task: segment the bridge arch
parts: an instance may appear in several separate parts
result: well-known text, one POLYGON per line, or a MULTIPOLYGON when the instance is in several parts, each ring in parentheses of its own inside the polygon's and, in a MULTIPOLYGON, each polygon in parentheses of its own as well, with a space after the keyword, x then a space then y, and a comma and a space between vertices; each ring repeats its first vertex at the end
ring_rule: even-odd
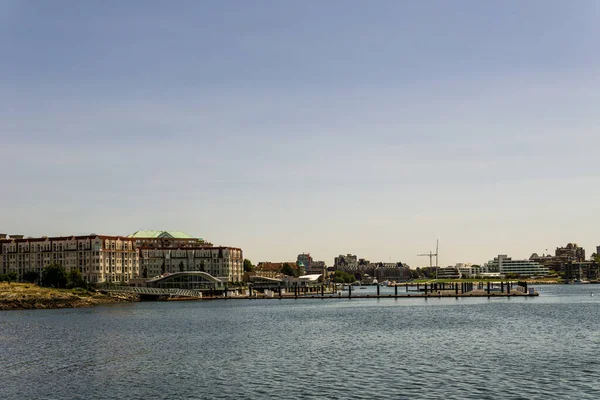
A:
POLYGON ((178 272, 150 279, 145 282, 146 286, 154 288, 170 289, 174 288, 181 289, 203 290, 210 289, 222 290, 225 286, 224 282, 217 278, 203 271, 186 271, 182 272, 178 272))

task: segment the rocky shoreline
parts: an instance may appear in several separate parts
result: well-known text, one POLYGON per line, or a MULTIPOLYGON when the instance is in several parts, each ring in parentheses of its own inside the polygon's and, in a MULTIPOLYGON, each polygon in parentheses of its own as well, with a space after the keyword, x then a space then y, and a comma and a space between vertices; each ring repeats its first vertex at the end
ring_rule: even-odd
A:
POLYGON ((44 288, 33 284, 5 283, 0 283, 0 310, 50 309, 91 307, 96 305, 121 302, 128 302, 137 301, 137 296, 128 294, 108 295, 80 289, 62 289, 44 288))

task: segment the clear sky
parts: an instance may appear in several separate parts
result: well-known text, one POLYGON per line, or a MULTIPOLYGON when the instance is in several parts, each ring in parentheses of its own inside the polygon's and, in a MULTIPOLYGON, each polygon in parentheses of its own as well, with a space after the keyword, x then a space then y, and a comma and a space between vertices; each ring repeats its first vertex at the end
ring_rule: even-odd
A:
POLYGON ((300 251, 331 264, 337 254, 350 252, 373 261, 403 261, 414 267, 428 264, 428 258, 415 256, 433 249, 440 238, 440 264, 483 263, 499 253, 521 258, 576 241, 591 254, 600 243, 600 2, 595 0, 417 1, 384 0, 158 1, 48 1, 0 0, 0 232, 34 236, 96 233, 126 235, 140 229, 179 229, 219 244, 241 247, 252 262, 293 260, 300 251))

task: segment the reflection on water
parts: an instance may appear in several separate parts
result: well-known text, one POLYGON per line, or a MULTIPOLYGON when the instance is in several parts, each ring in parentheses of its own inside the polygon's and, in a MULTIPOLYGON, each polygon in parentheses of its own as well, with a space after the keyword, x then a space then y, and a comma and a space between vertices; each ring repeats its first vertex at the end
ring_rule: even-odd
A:
POLYGON ((539 298, 506 298, 495 300, 485 298, 367 299, 176 302, 123 304, 88 309, 0 312, 0 399, 45 398, 49 399, 164 398, 190 399, 205 398, 386 398, 393 399, 444 398, 448 399, 517 398, 540 399, 557 398, 600 399, 600 385, 596 379, 600 347, 600 285, 543 286, 539 298))

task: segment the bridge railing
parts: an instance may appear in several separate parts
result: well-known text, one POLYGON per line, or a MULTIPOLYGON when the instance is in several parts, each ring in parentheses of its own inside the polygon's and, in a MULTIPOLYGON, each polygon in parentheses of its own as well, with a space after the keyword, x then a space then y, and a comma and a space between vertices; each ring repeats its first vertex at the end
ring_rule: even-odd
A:
POLYGON ((122 287, 118 288, 103 289, 104 292, 121 293, 132 293, 144 295, 166 296, 175 297, 202 297, 202 293, 200 290, 184 289, 171 288, 171 289, 156 288, 144 287, 122 287))

